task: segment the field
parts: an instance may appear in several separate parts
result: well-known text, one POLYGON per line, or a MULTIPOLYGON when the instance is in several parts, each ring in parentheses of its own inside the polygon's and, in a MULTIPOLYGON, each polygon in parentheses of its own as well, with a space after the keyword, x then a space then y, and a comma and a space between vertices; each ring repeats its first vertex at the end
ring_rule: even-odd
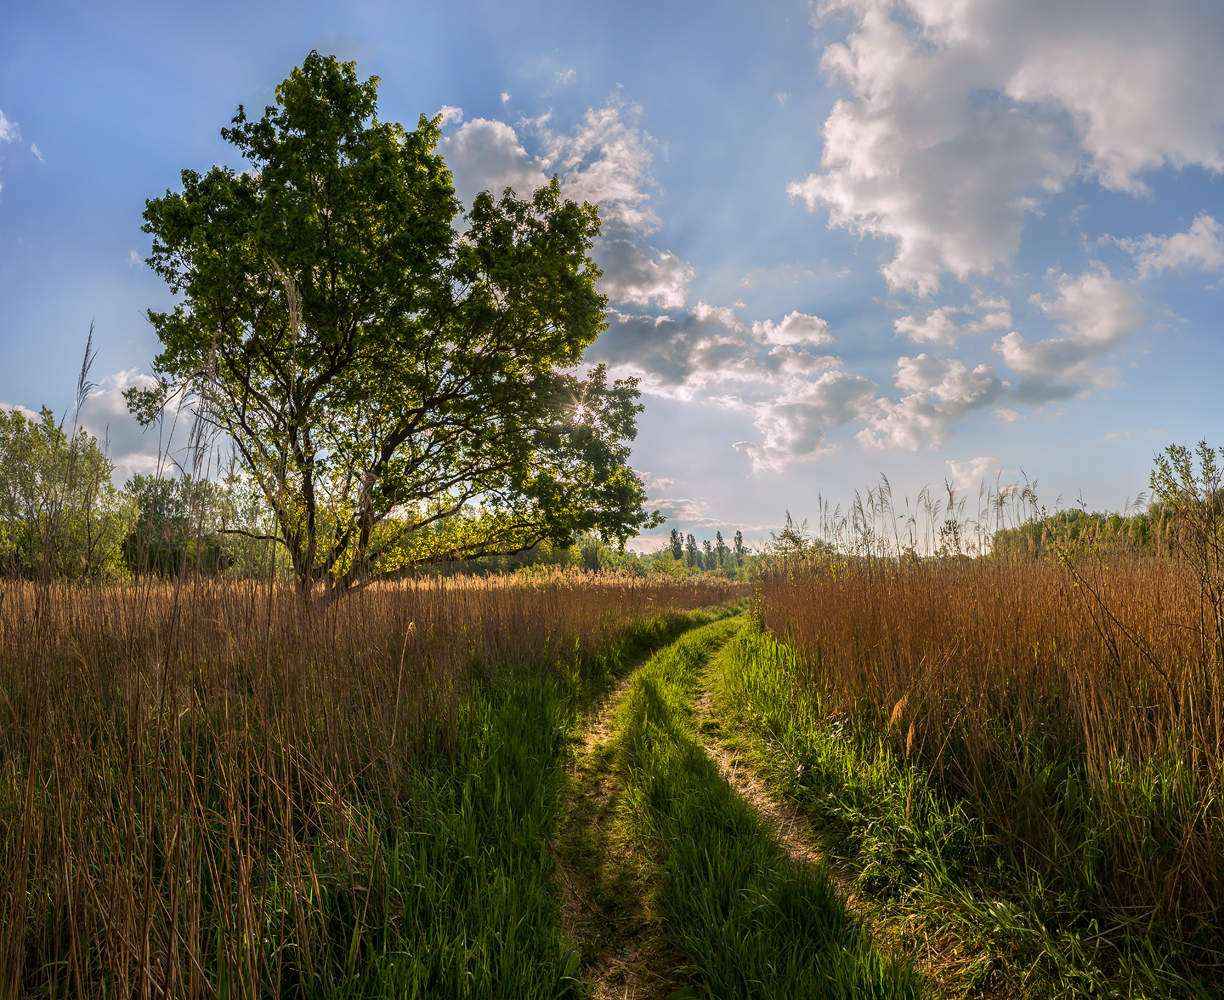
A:
POLYGON ((573 574, 459 578, 380 585, 306 615, 288 586, 198 581, 73 586, 5 582, 0 597, 0 995, 48 997, 625 997, 1213 997, 1224 985, 1224 786, 1219 651, 1202 630, 1199 579, 1178 560, 1123 555, 1070 570, 1052 560, 843 558, 823 554, 774 562, 752 586, 709 574, 680 579, 573 574))

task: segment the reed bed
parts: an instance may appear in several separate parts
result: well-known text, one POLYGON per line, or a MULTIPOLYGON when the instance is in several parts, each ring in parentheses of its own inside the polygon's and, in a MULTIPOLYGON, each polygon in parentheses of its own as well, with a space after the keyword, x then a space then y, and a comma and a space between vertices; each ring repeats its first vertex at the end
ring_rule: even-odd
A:
POLYGON ((423 773, 458 747, 464 704, 474 687, 512 674, 562 674, 601 652, 635 621, 734 599, 737 586, 714 580, 676 582, 608 575, 559 574, 545 578, 470 578, 389 583, 305 615, 291 588, 267 583, 196 581, 86 586, 0 582, 0 996, 258 996, 292 992, 284 971, 309 967, 313 950, 329 948, 326 879, 346 879, 347 922, 361 932, 362 912, 386 868, 370 861, 411 813, 423 773))
POLYGON ((798 653, 787 664, 795 699, 818 703, 821 726, 860 761, 892 759, 897 770, 925 776, 916 794, 907 792, 888 822, 910 831, 923 792, 931 789, 980 830, 975 844, 953 838, 937 850, 952 879, 978 879, 1004 898, 1021 899, 1041 932, 1075 932, 1081 959, 1102 943, 1145 934, 1156 958, 1177 952, 1177 963, 1218 984, 1224 974, 1224 673, 1199 575, 1180 560, 1114 552, 1065 566, 1051 560, 815 558, 779 566, 761 584, 757 616, 764 626, 798 653))

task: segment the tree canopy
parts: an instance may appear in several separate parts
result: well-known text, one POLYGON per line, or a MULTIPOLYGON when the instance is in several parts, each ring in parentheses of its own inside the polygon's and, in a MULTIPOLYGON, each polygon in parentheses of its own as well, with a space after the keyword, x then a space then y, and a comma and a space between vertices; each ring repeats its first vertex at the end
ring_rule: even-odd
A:
POLYGON ((111 483, 112 466, 96 440, 81 427, 68 433, 45 407, 35 420, 18 410, 0 409, 0 573, 36 579, 65 578, 75 580, 96 579, 115 574, 119 568, 119 546, 134 517, 129 502, 111 483))
POLYGON ((556 179, 527 198, 481 193, 463 214, 437 146, 441 121, 422 116, 414 132, 377 118, 377 78, 360 81, 355 65, 313 53, 276 90, 276 103, 255 120, 241 107, 222 135, 249 166, 181 172, 182 190, 146 202, 144 229, 154 237, 149 263, 181 298, 172 311, 148 313, 164 348, 153 363, 158 387, 130 392, 129 405, 146 422, 177 392, 192 400, 202 420, 227 437, 271 508, 304 596, 322 581, 333 595, 416 565, 522 551, 546 539, 562 545, 589 530, 617 543, 658 522, 627 459, 640 406, 635 380, 610 381, 603 367, 581 370, 582 353, 607 323, 590 250, 599 226, 596 208, 563 199, 556 179))

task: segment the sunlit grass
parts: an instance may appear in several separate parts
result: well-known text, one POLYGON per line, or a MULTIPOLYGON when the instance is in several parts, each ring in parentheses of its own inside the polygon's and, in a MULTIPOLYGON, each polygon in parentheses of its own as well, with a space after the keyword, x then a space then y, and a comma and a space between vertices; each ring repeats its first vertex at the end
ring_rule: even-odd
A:
POLYGON ((860 887, 934 922, 955 925, 977 953, 965 976, 1017 996, 1081 996, 1093 990, 1123 996, 1213 995, 1224 967, 1224 783, 1220 677, 1199 630, 1199 581, 1176 561, 1118 556, 1081 567, 1079 580, 1054 562, 826 560, 790 567, 763 582, 757 607, 765 632, 745 636, 716 701, 752 746, 758 764, 818 822, 857 875, 860 887), (1105 601, 1115 620, 1104 614, 1089 589, 1105 601))
POLYGON ((622 658, 674 635, 684 609, 724 602, 736 594, 733 585, 579 576, 530 581, 475 579, 382 585, 306 617, 291 590, 253 583, 77 587, 3 584, 0 597, 0 993, 54 996, 366 996, 376 982, 395 985, 398 995, 554 996, 567 960, 548 909, 554 905, 540 831, 551 821, 562 733, 585 689, 599 685, 622 658), (510 977, 511 945, 523 952, 521 977, 510 977), (469 992, 477 982, 505 984, 503 992, 469 992))

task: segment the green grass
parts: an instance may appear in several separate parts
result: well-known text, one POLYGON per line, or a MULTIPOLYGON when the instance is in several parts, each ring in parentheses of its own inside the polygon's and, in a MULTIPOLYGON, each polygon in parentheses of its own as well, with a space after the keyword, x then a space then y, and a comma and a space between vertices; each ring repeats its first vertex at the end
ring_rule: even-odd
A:
POLYGON ((1093 916, 1100 876, 1100 841, 1110 835, 1094 818, 1090 795, 1074 759, 1052 746, 1020 746, 1014 766, 1000 768, 993 781, 1000 795, 1012 795, 1026 823, 1043 825, 1041 843, 1053 841, 1058 848, 1038 855, 1016 837, 1004 836, 975 812, 972 802, 946 792, 932 776, 894 751, 887 733, 870 733, 857 720, 826 711, 789 646, 750 626, 736 638, 714 675, 713 706, 719 723, 776 793, 790 797, 823 833, 829 850, 855 874, 857 889, 877 898, 884 912, 921 921, 939 937, 950 931, 969 951, 954 978, 964 993, 1040 998, 1107 997, 1207 997, 1215 994, 1189 971, 1188 946, 1159 927, 1110 926, 1093 916))
POLYGON ((479 688, 462 709, 458 725, 415 749, 416 770, 403 810, 392 823, 373 806, 349 805, 350 825, 315 848, 312 880, 317 889, 307 896, 291 891, 262 901, 267 914, 266 961, 260 967, 278 969, 279 981, 244 982, 240 968, 218 955, 220 997, 254 995, 330 998, 566 998, 586 995, 576 978, 579 955, 562 936, 551 842, 557 824, 571 730, 581 710, 628 667, 686 630, 728 612, 712 611, 664 616, 632 626, 597 657, 562 671, 507 673, 479 688), (314 942, 309 951, 295 947, 300 938, 314 942))
POLYGON ((333 900, 324 895, 311 918, 331 921, 335 929, 333 950, 302 973, 299 994, 322 997, 472 997, 523 1000, 584 995, 576 978, 579 954, 562 937, 551 842, 558 820, 570 731, 580 710, 631 663, 719 612, 669 616, 633 627, 597 659, 548 676, 510 675, 479 692, 464 708, 457 745, 438 744, 414 783, 408 811, 380 851, 371 851, 370 883, 378 889, 362 896, 353 892, 354 879, 343 878, 343 889, 333 900))
POLYGON ((652 905, 659 927, 684 960, 677 979, 687 984, 679 995, 730 998, 852 997, 857 998, 913 997, 919 994, 917 979, 906 968, 882 956, 831 890, 823 870, 793 863, 771 830, 735 792, 702 748, 693 729, 692 707, 702 666, 729 639, 742 622, 733 619, 694 631, 652 658, 637 675, 619 714, 616 754, 624 789, 621 814, 642 851, 656 860, 658 869, 652 905))

